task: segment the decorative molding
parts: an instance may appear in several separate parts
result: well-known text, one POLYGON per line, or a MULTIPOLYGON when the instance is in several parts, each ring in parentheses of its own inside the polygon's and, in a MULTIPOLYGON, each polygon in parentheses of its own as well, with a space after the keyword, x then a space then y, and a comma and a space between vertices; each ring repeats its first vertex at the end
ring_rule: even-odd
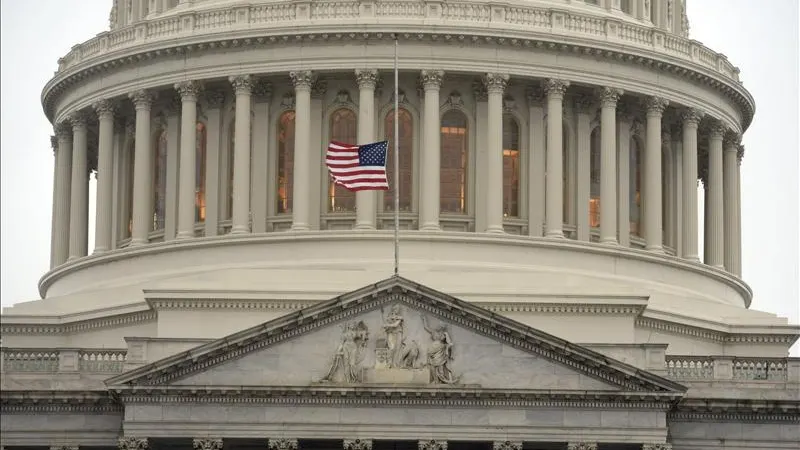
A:
POLYGON ((420 78, 422 86, 425 91, 432 90, 437 90, 441 87, 443 80, 444 74, 444 70, 439 70, 433 69, 431 70, 422 70, 420 74, 420 78))
POLYGON ((237 96, 241 94, 246 95, 251 95, 255 82, 255 81, 251 75, 239 75, 229 77, 229 81, 233 88, 234 92, 237 96))
POLYGON ((509 95, 505 95, 502 100, 503 106, 503 112, 506 113, 512 113, 516 111, 516 101, 513 96, 509 95))
POLYGON ((644 102, 644 107, 646 111, 648 116, 653 117, 661 117, 669 103, 667 99, 661 97, 655 96, 649 96, 644 102))
POLYGON ((422 440, 418 442, 418 450, 447 450, 448 446, 447 441, 439 440, 430 440, 422 441, 422 440))
POLYGON ((67 119, 71 125, 73 133, 78 130, 85 130, 87 127, 89 119, 87 112, 82 110, 72 113, 67 119))
POLYGON ((204 91, 204 98, 205 104, 207 109, 218 109, 222 108, 225 100, 225 93, 220 90, 213 90, 209 91, 204 91))
POLYGON ((723 137, 724 150, 738 153, 738 149, 741 144, 742 135, 734 130, 727 129, 723 137))
POLYGON ((255 82, 252 90, 252 94, 255 100, 259 102, 267 102, 271 101, 272 97, 273 91, 272 83, 264 79, 260 79, 255 82))
POLYGON ((474 98, 476 102, 484 102, 488 101, 488 94, 485 83, 482 80, 478 79, 473 81, 472 85, 474 98))
POLYGON ((552 98, 556 98, 563 99, 567 89, 570 85, 570 81, 549 78, 542 81, 542 88, 544 92, 548 99, 552 98))
POLYGON ((668 443, 644 443, 646 444, 642 444, 642 450, 672 450, 672 445, 668 443))
POLYGON ((174 86, 175 89, 179 94, 182 101, 190 101, 197 102, 198 96, 202 89, 200 82, 190 80, 177 83, 174 86))
POLYGON ((740 165, 742 161, 745 153, 745 146, 742 144, 741 143, 738 147, 737 152, 737 161, 740 165))
POLYGON ((461 95, 459 91, 452 91, 446 98, 444 102, 442 103, 441 108, 444 109, 458 109, 464 106, 464 102, 461 95))
POLYGON ((196 450, 222 450, 223 446, 223 442, 221 438, 193 438, 193 448, 196 450))
POLYGON ((50 447, 50 450, 79 450, 79 446, 75 445, 56 445, 50 447))
POLYGON ((350 93, 347 89, 340 89, 336 94, 331 104, 335 107, 347 107, 355 109, 355 104, 350 93))
POLYGON ((324 98, 324 97, 327 92, 327 81, 323 78, 317 78, 313 83, 311 89, 311 97, 313 98, 320 99, 324 98))
POLYGON ((800 424, 800 411, 795 407, 793 411, 789 409, 782 411, 776 410, 772 411, 752 412, 743 411, 729 412, 705 411, 683 411, 680 405, 678 411, 668 412, 668 421, 673 422, 699 422, 703 421, 716 422, 725 422, 766 423, 789 423, 800 424))
POLYGON ((343 442, 343 450, 372 450, 373 446, 373 440, 367 440, 355 439, 351 440, 346 438, 343 442))
POLYGON ((113 119, 116 108, 115 103, 107 99, 103 99, 96 102, 92 105, 92 107, 96 113, 99 119, 109 118, 113 119))
POLYGON ((597 95, 600 101, 601 107, 607 107, 616 108, 619 100, 624 93, 625 92, 621 89, 609 87, 602 87, 597 91, 597 95))
POLYGON ((59 140, 56 135, 51 135, 50 138, 51 147, 54 153, 58 150, 59 142, 59 140))
POLYGON ((691 124, 696 128, 705 114, 703 112, 695 108, 685 108, 682 112, 681 116, 681 120, 685 123, 691 124))
POLYGON ((316 80, 316 74, 309 70, 300 70, 288 72, 295 90, 310 90, 312 86, 316 80))
POLYGON ((119 450, 147 450, 149 446, 148 438, 144 438, 132 437, 127 436, 119 438, 118 442, 118 446, 119 450))
POLYGON ((593 96, 586 94, 580 94, 575 96, 574 102, 575 108, 579 114, 591 114, 596 106, 595 98, 593 96))
POLYGON ((595 442, 569 442, 567 445, 567 450, 598 450, 598 444, 595 442))
POLYGON ((268 439, 268 450, 298 450, 298 439, 284 439, 268 439))
POLYGON ((155 99, 155 95, 148 90, 141 89, 133 92, 128 95, 129 98, 133 103, 136 110, 150 110, 155 99))
POLYGON ((522 450, 523 443, 520 441, 494 441, 493 444, 493 450, 522 450))
POLYGON ((498 93, 502 94, 505 90, 508 84, 510 77, 508 74, 500 73, 487 73, 483 76, 482 81, 486 89, 487 93, 498 93))
POLYGON ((283 111, 295 109, 295 96, 293 92, 288 92, 283 95, 281 100, 280 107, 283 111))
POLYGON ((364 89, 375 90, 377 84, 379 79, 379 75, 377 69, 355 69, 355 75, 357 83, 359 89, 364 89))
POLYGON ((526 88, 526 96, 529 106, 538 107, 542 107, 544 103, 544 98, 545 96, 544 91, 540 85, 528 85, 526 88))
POLYGON ((101 329, 133 325, 143 323, 153 322, 157 320, 157 313, 154 311, 139 311, 139 312, 108 316, 61 324, 21 324, 9 323, 5 320, 0 326, 0 334, 35 335, 62 335, 101 329))

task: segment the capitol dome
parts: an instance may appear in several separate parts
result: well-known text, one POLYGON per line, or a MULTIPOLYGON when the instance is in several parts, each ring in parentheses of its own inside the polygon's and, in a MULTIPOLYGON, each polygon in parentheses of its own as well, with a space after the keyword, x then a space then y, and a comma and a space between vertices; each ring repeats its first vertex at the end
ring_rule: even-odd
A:
POLYGON ((51 267, 38 283, 42 299, 3 310, 3 408, 15 417, 2 427, 2 447, 118 446, 123 450, 188 446, 203 450, 266 445, 272 450, 305 448, 396 449, 408 440, 421 450, 476 449, 488 441, 495 450, 650 448, 697 448, 719 440, 713 425, 694 437, 695 421, 738 425, 740 448, 753 448, 744 421, 788 449, 798 420, 800 361, 785 356, 800 332, 783 318, 749 309, 753 293, 741 276, 741 138, 753 119, 755 103, 728 57, 690 38, 685 0, 114 0, 108 30, 72 48, 42 92, 43 111, 52 123, 55 158, 51 267), (363 144, 389 140, 387 171, 390 187, 398 177, 400 190, 352 192, 330 181, 324 156, 329 141, 363 144), (97 175, 96 216, 89 218, 89 176, 97 175), (394 276, 395 211, 399 219, 399 274, 394 276), (44 402, 62 418, 35 424, 44 402), (59 431, 78 415, 89 431, 59 431), (398 172, 394 167, 394 117, 398 117, 398 172), (698 185, 705 196, 703 217, 698 217, 698 185), (95 221, 94 242, 88 242, 89 219, 95 221), (399 84, 394 89, 395 49, 399 84))

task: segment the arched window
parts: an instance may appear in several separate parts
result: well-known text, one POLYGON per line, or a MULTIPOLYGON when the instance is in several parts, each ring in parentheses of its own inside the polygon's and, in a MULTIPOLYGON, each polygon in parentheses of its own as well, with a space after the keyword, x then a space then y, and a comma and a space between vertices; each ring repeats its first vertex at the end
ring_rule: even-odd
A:
MULTIPOLYGON (((355 112, 346 108, 341 108, 333 112, 330 119, 329 140, 352 144, 357 144, 357 118, 355 112)), ((355 211, 355 193, 344 188, 329 181, 328 193, 328 197, 329 212, 350 212, 355 211)))
POLYGON ((280 214, 292 213, 293 172, 295 131, 295 111, 285 111, 281 115, 278 121, 277 128, 278 147, 277 174, 277 201, 276 212, 280 214))
POLYGON ((600 227, 600 172, 601 168, 600 159, 600 128, 596 127, 591 133, 590 142, 590 188, 589 211, 589 219, 590 227, 600 227))
POLYGON ((205 125, 201 122, 197 122, 196 127, 196 144, 195 167, 196 168, 195 179, 196 184, 195 189, 195 222, 204 222, 206 215, 206 197, 205 193, 206 179, 206 158, 207 138, 205 125))
POLYGON ((519 217, 519 201, 520 173, 520 135, 519 124, 513 116, 509 115, 505 115, 503 119, 503 213, 504 217, 519 217))
POLYGON ((153 230, 159 230, 164 228, 165 223, 166 201, 167 153, 167 132, 164 128, 156 136, 156 141, 154 147, 154 164, 153 193, 154 197, 153 208, 153 230))
POLYGON ((468 151, 468 143, 467 139, 468 125, 466 116, 458 110, 450 110, 442 117, 441 124, 440 200, 440 212, 445 213, 466 213, 466 190, 468 151))
MULTIPOLYGON (((408 110, 400 108, 398 112, 399 127, 399 211, 412 211, 413 173, 413 119, 408 110)), ((384 127, 389 144, 386 165, 389 190, 384 191, 383 206, 383 211, 394 211, 395 176, 394 167, 394 110, 390 110, 385 116, 384 127)))
POLYGON ((631 137, 630 146, 629 179, 629 189, 630 201, 629 205, 630 227, 631 234, 641 237, 642 198, 641 194, 642 152, 638 139, 631 137))

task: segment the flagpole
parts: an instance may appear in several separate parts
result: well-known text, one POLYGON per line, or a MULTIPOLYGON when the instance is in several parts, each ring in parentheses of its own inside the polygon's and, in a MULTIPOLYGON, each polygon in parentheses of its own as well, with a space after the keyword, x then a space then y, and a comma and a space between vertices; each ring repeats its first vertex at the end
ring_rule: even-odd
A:
POLYGON ((400 174, 399 171, 399 86, 398 63, 398 40, 396 32, 394 35, 394 129, 394 155, 393 159, 394 169, 394 188, 394 263, 394 275, 399 275, 399 196, 400 198, 399 185, 400 174))

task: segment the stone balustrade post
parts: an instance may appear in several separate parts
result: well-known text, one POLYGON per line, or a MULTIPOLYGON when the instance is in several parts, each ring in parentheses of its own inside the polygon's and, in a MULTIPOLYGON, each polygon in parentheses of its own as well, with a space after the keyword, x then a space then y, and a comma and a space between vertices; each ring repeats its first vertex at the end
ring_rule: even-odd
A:
POLYGON ((58 349, 58 372, 79 372, 79 349, 58 349))
POLYGON ((733 380, 733 357, 723 356, 717 356, 712 360, 713 368, 713 378, 716 380, 733 380))

